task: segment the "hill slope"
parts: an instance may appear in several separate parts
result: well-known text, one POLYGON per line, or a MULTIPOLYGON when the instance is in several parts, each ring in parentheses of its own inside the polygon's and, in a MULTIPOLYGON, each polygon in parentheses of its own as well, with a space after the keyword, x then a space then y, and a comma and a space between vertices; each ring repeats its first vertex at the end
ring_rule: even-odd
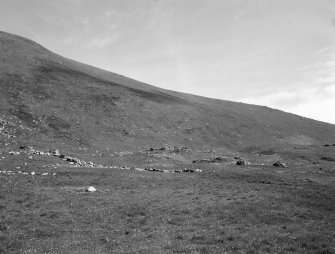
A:
POLYGON ((34 42, 24 38, 6 33, 0 31, 0 117, 7 132, 2 131, 3 140, 10 135, 16 136, 7 142, 27 143, 46 148, 56 148, 60 147, 68 149, 86 148, 119 150, 132 149, 139 147, 153 147, 168 144, 179 146, 226 149, 232 151, 247 151, 266 148, 284 149, 296 146, 320 145, 326 142, 335 142, 335 126, 265 107, 212 99, 165 90, 64 58, 51 52, 34 42))
POLYGON ((0 253, 242 253, 335 253, 334 231, 335 225, 335 126, 264 107, 211 99, 164 90, 124 77, 63 58, 24 38, 0 32, 0 253), (272 166, 276 160, 284 160, 288 168, 277 168, 272 166), (94 186, 95 192, 88 191, 88 186, 94 186), (241 164, 239 157, 243 157, 245 165, 241 164), (166 143, 176 147, 163 147, 166 143), (56 148, 61 151, 47 151, 56 148))

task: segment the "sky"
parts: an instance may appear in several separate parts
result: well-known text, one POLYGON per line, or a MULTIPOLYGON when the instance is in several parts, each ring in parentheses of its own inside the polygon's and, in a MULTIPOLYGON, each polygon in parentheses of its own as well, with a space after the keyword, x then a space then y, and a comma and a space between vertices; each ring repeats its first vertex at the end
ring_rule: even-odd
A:
POLYGON ((63 56, 107 70, 133 78, 146 83, 167 89, 215 98, 268 106, 318 120, 335 124, 335 45, 335 0, 56 0, 0 0, 0 30, 24 36, 63 56))

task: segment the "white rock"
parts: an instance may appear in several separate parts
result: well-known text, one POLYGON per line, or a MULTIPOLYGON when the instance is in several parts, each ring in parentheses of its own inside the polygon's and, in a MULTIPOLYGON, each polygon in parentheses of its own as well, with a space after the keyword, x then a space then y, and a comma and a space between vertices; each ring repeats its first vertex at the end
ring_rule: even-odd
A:
POLYGON ((31 175, 35 175, 35 172, 31 172, 31 175))
POLYGON ((97 189, 92 186, 89 187, 85 190, 88 192, 95 192, 96 190, 97 189))
POLYGON ((48 175, 48 173, 43 173, 40 175, 44 176, 48 175))

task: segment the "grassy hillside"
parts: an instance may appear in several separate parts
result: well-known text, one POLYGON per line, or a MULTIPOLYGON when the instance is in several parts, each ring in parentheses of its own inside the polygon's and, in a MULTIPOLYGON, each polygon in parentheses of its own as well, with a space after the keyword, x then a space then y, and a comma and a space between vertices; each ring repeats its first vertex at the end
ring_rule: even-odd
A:
POLYGON ((335 254, 335 155, 335 126, 265 107, 212 99, 165 90, 64 58, 25 38, 0 32, 0 254, 33 253, 128 253, 188 253, 192 254, 219 253, 285 253, 335 254), (284 161, 288 167, 273 167, 275 161, 284 161), (97 192, 87 192, 88 186, 94 186, 97 192))
POLYGON ((0 32, 0 115, 4 120, 11 121, 17 128, 11 133, 24 142, 32 142, 42 146, 49 146, 51 140, 53 146, 76 147, 80 146, 101 149, 109 148, 122 150, 137 147, 147 147, 161 145, 167 143, 174 145, 184 145, 194 147, 222 147, 232 150, 239 150, 251 147, 282 147, 300 145, 322 144, 330 140, 335 142, 335 126, 319 122, 265 107, 211 99, 164 90, 112 73, 104 71, 58 56, 32 41, 24 38, 0 32))

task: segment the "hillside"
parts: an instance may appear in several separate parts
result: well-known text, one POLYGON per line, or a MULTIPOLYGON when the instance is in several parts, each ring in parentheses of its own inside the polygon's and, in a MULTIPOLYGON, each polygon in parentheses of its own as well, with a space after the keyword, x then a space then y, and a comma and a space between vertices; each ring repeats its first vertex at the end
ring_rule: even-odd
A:
POLYGON ((36 143, 42 146, 47 144, 52 140, 54 147, 62 144, 68 146, 84 146, 97 148, 128 149, 139 146, 151 147, 164 144, 211 147, 221 147, 236 150, 248 147, 283 147, 293 145, 303 145, 322 144, 330 140, 335 142, 335 126, 265 107, 211 99, 169 91, 152 86, 112 73, 104 71, 58 56, 32 41, 21 37, 2 32, 0 32, 0 77, 1 101, 0 109, 3 120, 12 121, 16 126, 23 125, 11 133, 21 139, 36 143))
POLYGON ((34 42, 18 36, 0 32, 0 253, 165 253, 328 253, 335 254, 335 170, 335 126, 266 107, 212 99, 165 90, 67 59, 51 52, 34 42), (88 186, 93 186, 96 192, 90 192, 88 186))

